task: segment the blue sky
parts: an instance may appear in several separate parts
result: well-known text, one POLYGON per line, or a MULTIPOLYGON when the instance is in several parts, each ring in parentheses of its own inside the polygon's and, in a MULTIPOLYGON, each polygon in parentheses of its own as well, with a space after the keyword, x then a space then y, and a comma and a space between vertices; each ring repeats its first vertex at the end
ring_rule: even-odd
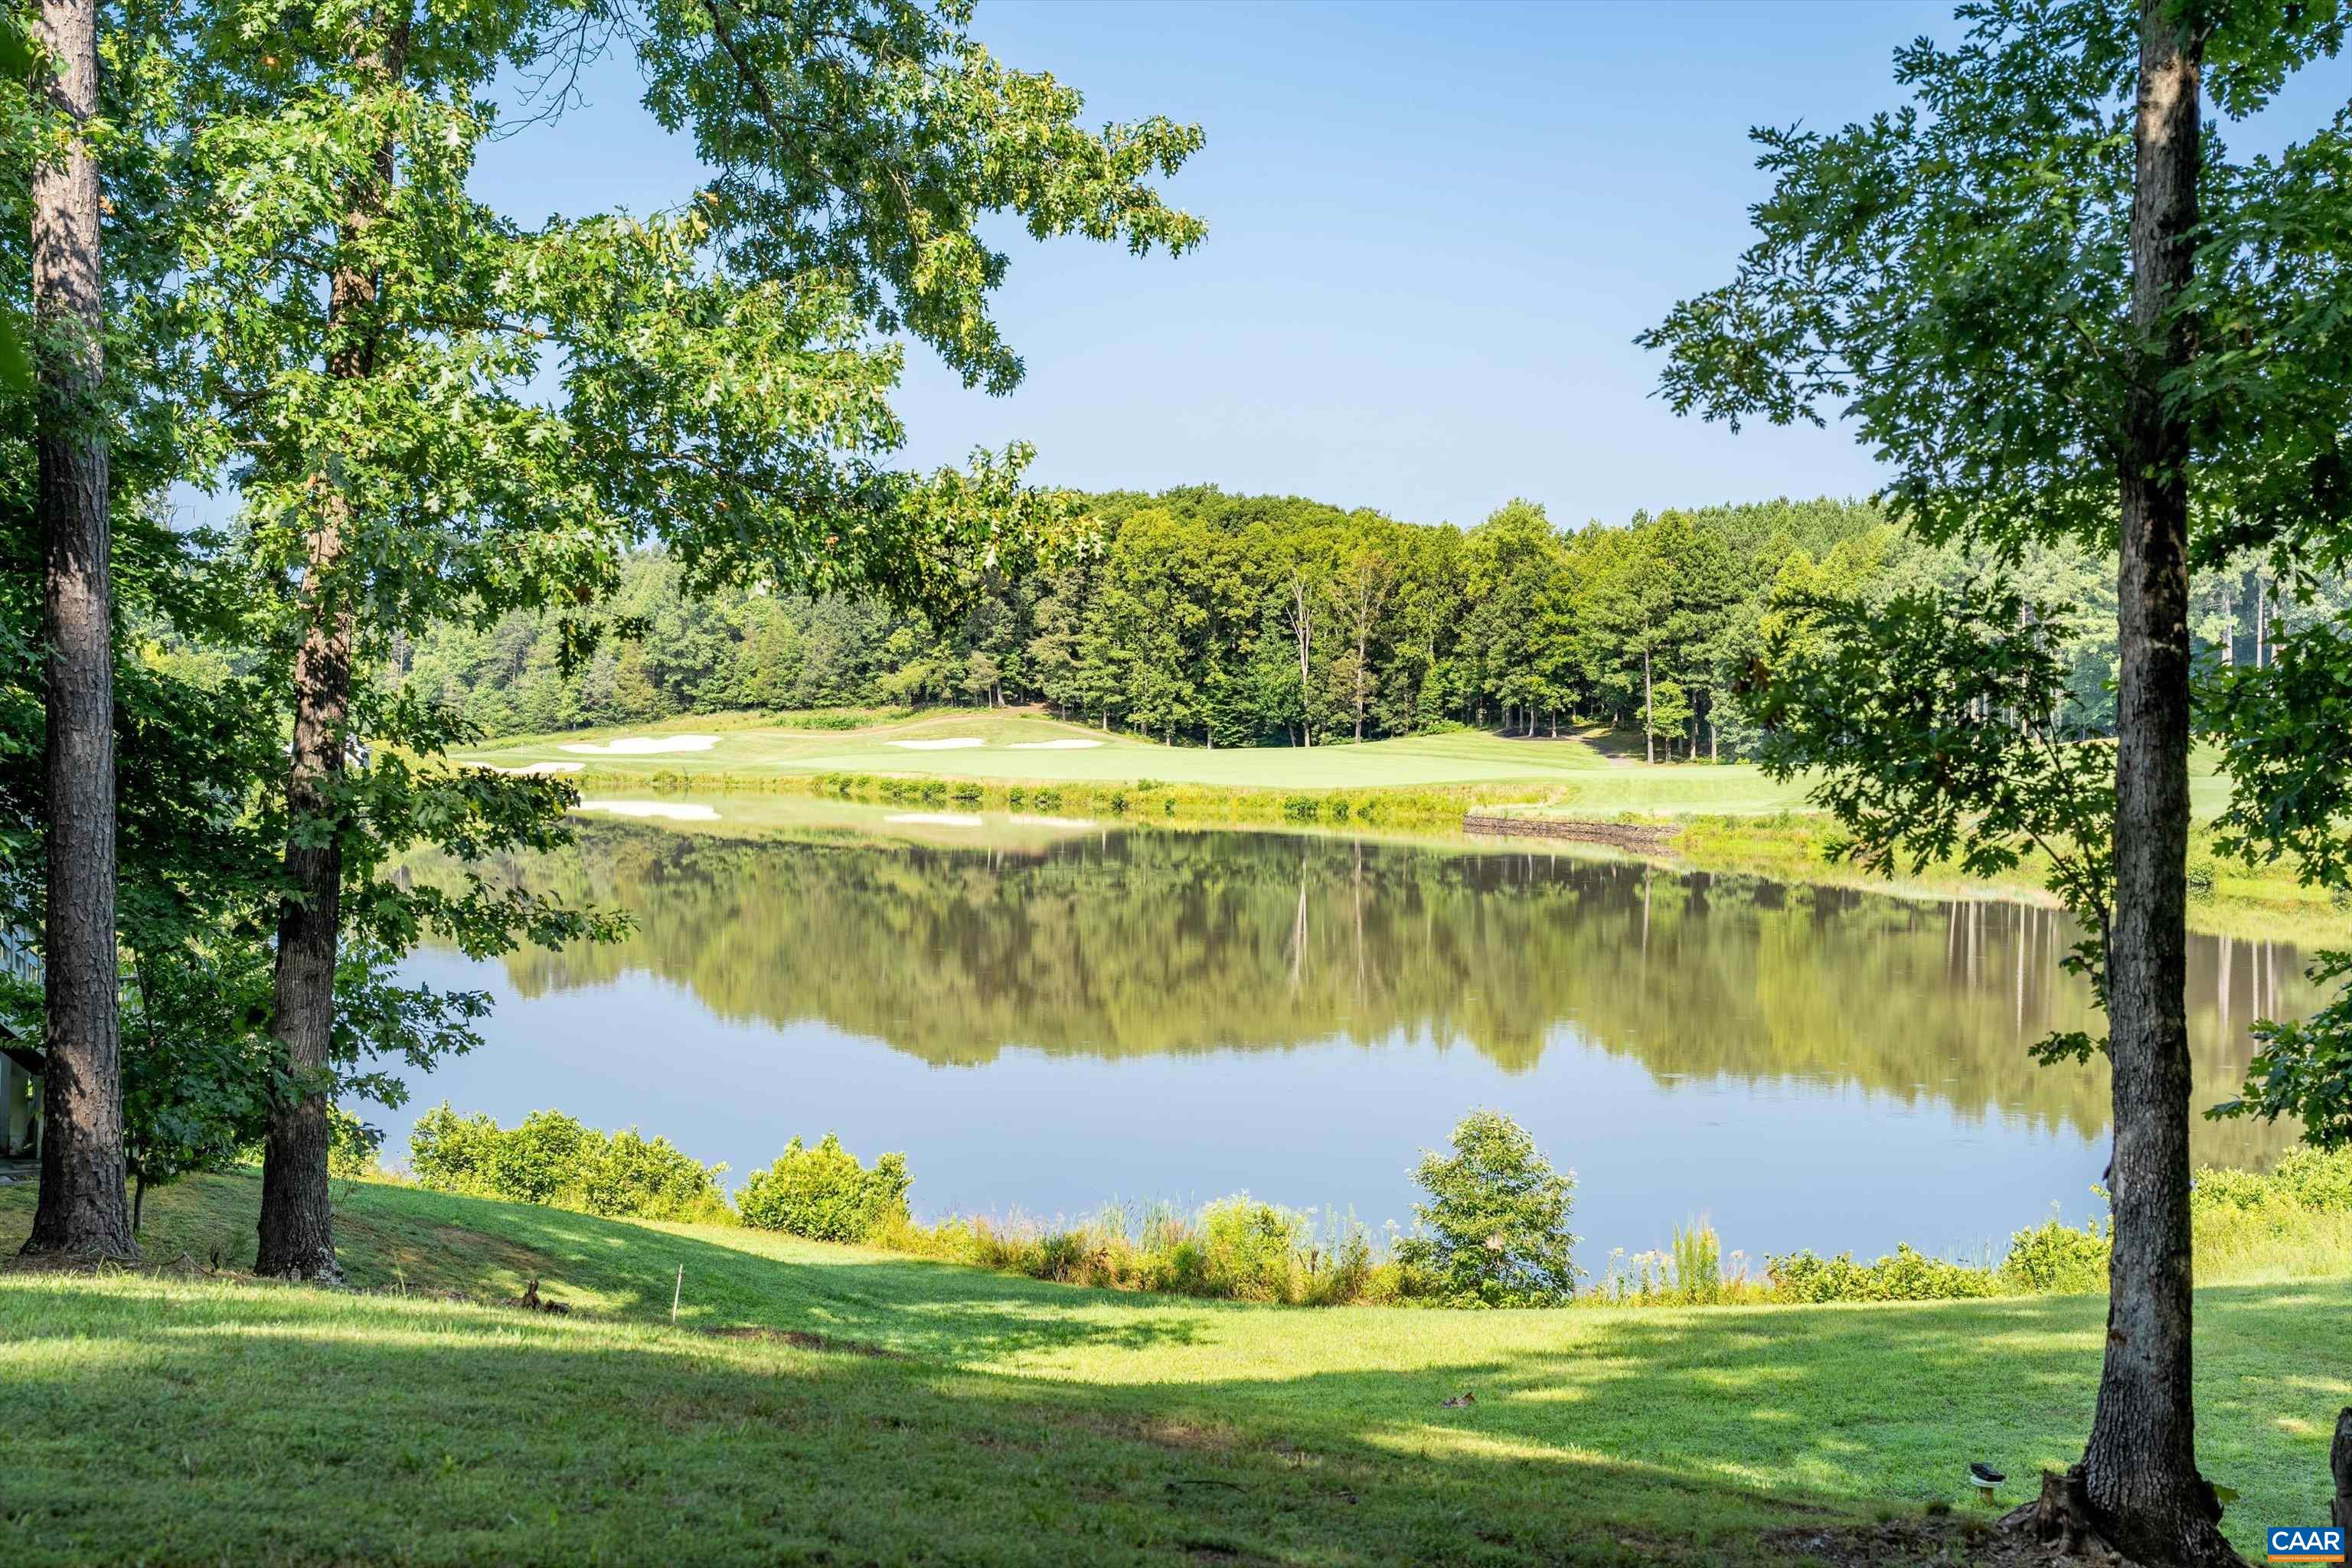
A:
MULTIPOLYGON (((1681 297, 1723 281, 1746 238, 1745 206, 1765 192, 1745 134, 1757 122, 1832 125, 1896 103, 1889 52, 1909 37, 1951 34, 1948 5, 1885 3, 1330 5, 982 0, 974 33, 1012 66, 1049 70, 1086 92, 1090 122, 1162 112, 1203 125, 1208 143, 1168 192, 1211 224, 1204 245, 1175 263, 1071 239, 1040 246, 1006 228, 1013 266, 997 310, 1029 374, 1008 398, 969 392, 918 345, 901 399, 914 463, 954 462, 973 446, 1034 441, 1037 479, 1094 489, 1211 481, 1233 490, 1296 493, 1418 521, 1474 521, 1516 494, 1543 502, 1557 521, 1622 521, 1636 508, 1871 490, 1874 466, 1845 430, 1728 431, 1675 416, 1653 396, 1658 365, 1630 341, 1681 297)), ((488 149, 477 189, 516 217, 675 206, 698 181, 692 150, 644 115, 625 64, 587 80, 588 103, 560 124, 488 149)), ((2332 66, 2296 94, 2303 124, 2344 100, 2345 75, 2332 66)))

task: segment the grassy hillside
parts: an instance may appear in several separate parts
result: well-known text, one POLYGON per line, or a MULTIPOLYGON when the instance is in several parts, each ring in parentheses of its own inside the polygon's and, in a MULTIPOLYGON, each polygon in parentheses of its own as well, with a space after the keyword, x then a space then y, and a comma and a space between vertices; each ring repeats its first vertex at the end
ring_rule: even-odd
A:
MULTIPOLYGON (((1521 738, 1468 731, 1314 747, 1226 748, 1171 747, 1019 710, 944 710, 846 729, 808 729, 740 713, 684 718, 638 727, 505 738, 457 755, 460 761, 502 767, 557 766, 597 785, 655 781, 688 787, 761 777, 844 773, 1085 785, 1144 782, 1230 789, 1297 791, 1425 790, 1474 785, 1515 786, 1476 795, 1475 799, 1519 798, 1534 808, 1574 815, 1756 815, 1807 810, 1805 782, 1775 783, 1750 763, 1650 765, 1621 737, 1596 731, 1521 738), (673 742, 686 736, 710 738, 704 749, 615 752, 614 742, 673 742)), ((2200 818, 2210 818, 2226 804, 2228 787, 2209 757, 2200 757, 2192 773, 2192 797, 2200 818)))
MULTIPOLYGON (((849 731, 814 731, 763 724, 751 715, 675 720, 639 728, 510 739, 463 756, 463 760, 509 767, 540 763, 576 763, 598 777, 696 776, 767 772, 877 773, 1050 783, 1129 783, 1141 779, 1223 787, 1307 790, 1409 788, 1523 781, 1531 786, 1590 784, 1601 776, 1625 773, 1627 766, 1576 738, 1507 739, 1486 733, 1461 732, 1343 745, 1233 749, 1167 746, 1025 712, 964 710, 930 712, 849 731), (715 735, 718 743, 702 751, 625 754, 565 750, 629 739, 684 734, 715 735)), ((1729 793, 1768 810, 1769 800, 1793 804, 1802 792, 1759 795, 1754 769, 1685 769, 1686 774, 1717 773, 1739 780, 1729 793)))
MULTIPOLYGON (((1804 1562, 1813 1534, 1950 1504, 1949 1539, 1990 1515, 1965 1484, 1966 1463, 1989 1458, 2024 1479, 2073 1453, 2090 1417, 2105 1306, 2095 1297, 1887 1307, 1499 1313, 1264 1308, 1092 1292, 734 1230, 658 1226, 362 1184, 345 1195, 340 1229, 359 1295, 263 1286, 225 1273, 0 1274, 0 1384, 9 1404, 0 1521, 12 1563, 120 1561, 1224 1562, 1247 1563, 1804 1562), (555 1318, 498 1305, 532 1274, 575 1310, 555 1318), (678 1266, 686 1268, 679 1327, 667 1323, 678 1266)), ((2317 1517, 2332 1413, 2352 1396, 2352 1283, 2337 1279, 2211 1289, 2200 1293, 2200 1438, 2209 1472, 2242 1493, 2229 1520, 2242 1548, 2263 1521, 2317 1517)), ((238 1175, 194 1181, 150 1198, 150 1258, 249 1258, 257 1183, 238 1175)), ((13 1248, 29 1214, 25 1188, 0 1189, 0 1244, 13 1248)))

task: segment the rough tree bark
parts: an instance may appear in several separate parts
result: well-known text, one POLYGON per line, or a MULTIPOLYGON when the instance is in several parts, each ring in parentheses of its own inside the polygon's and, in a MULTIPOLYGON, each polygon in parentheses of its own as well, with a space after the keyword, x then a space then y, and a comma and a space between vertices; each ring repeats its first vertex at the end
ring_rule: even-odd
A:
POLYGON ((2193 1437, 2189 1129, 2190 1066, 2185 1015, 2185 865, 2189 818, 2189 428, 2161 395, 2160 382, 2196 355, 2194 324, 2174 308, 2191 279, 2199 201, 2200 47, 2167 0, 2142 0, 2132 250, 2132 321, 2140 341, 2130 387, 2120 495, 2119 647, 2115 917, 2109 963, 2114 1127, 2111 1300, 2101 1386, 2082 1469, 2083 1492, 2101 1533, 2134 1561, 2158 1566, 2240 1563, 2217 1529, 2220 1505, 2197 1469, 2193 1437))
MULTIPOLYGON (((329 1067, 339 941, 341 855, 339 842, 331 837, 314 845, 289 840, 284 858, 289 882, 295 890, 281 904, 274 978, 273 1033, 296 1075, 320 1074, 329 1067)), ((325 1094, 307 1084, 273 1105, 267 1133, 256 1271, 261 1275, 341 1282, 332 1237, 329 1159, 331 1128, 325 1094)), ((295 822, 314 822, 331 812, 334 790, 343 771, 353 628, 351 615, 330 608, 316 586, 331 576, 342 553, 342 530, 331 520, 312 532, 305 601, 311 616, 295 666, 296 713, 288 791, 289 810, 295 822)))
MULTIPOLYGON (((334 1018, 342 857, 340 839, 330 832, 312 844, 289 836, 284 864, 292 891, 280 906, 271 1029, 297 1079, 310 1079, 273 1105, 267 1131, 256 1273, 340 1284, 332 1234, 330 1171, 331 1124, 326 1096, 314 1082, 329 1067, 334 1018)), ((308 540, 302 605, 308 622, 294 668, 295 719, 288 782, 289 812, 295 823, 316 825, 333 816, 348 746, 355 622, 348 599, 337 582, 352 519, 331 476, 311 478, 319 514, 308 540)), ((331 275, 329 306, 330 375, 362 379, 374 372, 374 346, 366 323, 377 297, 377 279, 355 265, 343 264, 331 275)), ((394 174, 394 149, 380 148, 371 175, 357 182, 346 199, 341 236, 346 256, 380 212, 394 174)), ((405 22, 371 64, 395 79, 404 68, 405 22)))
MULTIPOLYGON (((62 157, 32 172, 32 271, 38 360, 36 514, 43 536, 47 818, 45 931, 45 1112, 39 1194, 26 1253, 136 1258, 126 1194, 119 1068, 119 1016, 108 447, 100 395, 104 365, 100 186, 89 145, 76 132, 62 157)), ((95 0, 43 0, 37 33, 56 75, 37 72, 34 89, 61 119, 85 126, 98 111, 95 0)))

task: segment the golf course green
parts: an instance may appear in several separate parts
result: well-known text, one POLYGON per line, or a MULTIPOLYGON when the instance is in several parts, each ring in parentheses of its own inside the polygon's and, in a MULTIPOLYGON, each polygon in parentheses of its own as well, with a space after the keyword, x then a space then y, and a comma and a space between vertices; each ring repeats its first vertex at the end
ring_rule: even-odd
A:
POLYGON ((845 773, 1050 784, 1158 783, 1241 789, 1338 791, 1523 784, 1528 802, 1571 800, 1589 810, 1767 813, 1802 807, 1801 784, 1774 784, 1750 764, 1650 766, 1573 736, 1508 737, 1480 731, 1458 731, 1356 743, 1220 749, 1166 745, 1019 710, 948 710, 846 730, 811 730, 741 713, 684 718, 642 726, 503 739, 453 754, 459 762, 508 768, 535 766, 604 778, 845 773))
MULTIPOLYGON (((1173 746, 1051 718, 1038 710, 945 709, 844 728, 811 728, 789 715, 731 713, 685 717, 636 726, 500 738, 451 754, 460 763, 558 773, 600 785, 639 780, 672 787, 723 789, 761 781, 831 773, 1048 784, 1166 784, 1213 789, 1316 792, 1476 788, 1475 804, 1587 816, 1758 816, 1810 810, 1808 780, 1773 781, 1752 763, 1649 764, 1622 737, 1597 731, 1523 736, 1462 731, 1355 743, 1240 748, 1173 746)), ((2229 793, 2210 755, 2201 755, 2192 773, 2192 797, 2200 821, 2219 813, 2229 793)))

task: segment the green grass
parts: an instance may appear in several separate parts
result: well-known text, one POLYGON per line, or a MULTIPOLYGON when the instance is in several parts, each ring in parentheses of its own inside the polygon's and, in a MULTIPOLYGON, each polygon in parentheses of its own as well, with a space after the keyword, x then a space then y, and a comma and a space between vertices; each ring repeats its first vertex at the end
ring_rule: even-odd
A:
MULTIPOLYGON (((1791 812, 1775 815, 1689 816, 1675 847, 1695 868, 1822 884, 1951 897, 1980 896, 1989 889, 2050 904, 2047 857, 2032 852, 2009 875, 1990 882, 1968 877, 1956 867, 1930 868, 1925 875, 1889 880, 1824 855, 1840 830, 1824 814, 1791 812)), ((2254 868, 2214 859, 2210 828, 2201 824, 2191 830, 2191 866, 2211 871, 2210 888, 2192 892, 2188 910, 2189 927, 2199 933, 2294 942, 2309 947, 2340 945, 2352 931, 2352 912, 2337 903, 2328 889, 2298 882, 2289 863, 2254 868)))
POLYGON ((845 773, 1077 784, 1129 783, 1141 779, 1231 788, 1325 790, 1418 787, 1517 782, 1563 787, 1626 768, 1583 742, 1570 738, 1507 739, 1481 732, 1447 733, 1347 745, 1213 749, 1160 744, 1019 710, 950 710, 849 731, 811 731, 764 722, 753 714, 678 719, 641 726, 507 739, 459 755, 463 761, 510 767, 536 763, 582 763, 597 778, 845 773), (708 751, 614 757, 566 752, 564 745, 604 743, 616 737, 714 734, 719 742, 708 751), (982 745, 933 750, 901 742, 978 739, 982 745), (1051 742, 1093 742, 1078 749, 1031 749, 1051 742))
MULTIPOLYGON (((1807 781, 1774 782, 1753 764, 1645 763, 1622 736, 1593 729, 1555 738, 1460 731, 1349 744, 1213 749, 1175 746, 1047 718, 1033 710, 935 710, 848 729, 809 730, 797 715, 719 714, 635 726, 506 738, 456 755, 464 762, 507 767, 542 763, 579 764, 581 780, 601 786, 638 782, 684 789, 838 773, 1086 785, 1156 781, 1222 790, 1317 792, 1516 786, 1464 795, 1464 805, 1514 799, 1537 815, 1747 816, 1805 811, 1807 781), (608 755, 565 751, 625 737, 715 735, 718 743, 702 752, 608 755), (905 744, 950 740, 981 742, 944 750, 905 744), (1047 742, 1087 742, 1079 749, 1042 749, 1047 742)), ((2200 818, 2210 818, 2226 801, 2227 790, 2210 753, 2200 753, 2192 776, 2192 800, 2200 818)))
MULTIPOLYGON (((1462 1563, 1801 1561, 1768 1533, 1953 1506, 1963 1520, 1986 1518, 1962 1472, 1986 1458, 2024 1479, 2074 1454, 2089 1418, 2105 1317, 2097 1297, 1882 1307, 1496 1313, 1265 1308, 1088 1291, 743 1231, 632 1224, 368 1184, 345 1193, 339 1231, 355 1282, 384 1293, 335 1294, 197 1274, 0 1275, 1 1551, 12 1564, 213 1561, 1462 1563), (576 1310, 558 1319, 492 1305, 532 1273, 576 1310), (894 1352, 876 1357, 794 1345, 785 1331, 894 1352), (687 1279, 680 1328, 666 1321, 678 1265, 687 1279)), ((2243 1494, 2228 1521, 2241 1547, 2267 1521, 2307 1517, 2324 1492, 2328 1424, 2352 1393, 2351 1284, 2336 1279, 2210 1289, 2200 1293, 2200 1443, 2209 1473, 2243 1494)), ((244 1175, 196 1180, 150 1196, 148 1256, 248 1258, 257 1184, 244 1175)), ((0 1190, 0 1244, 22 1233, 29 1202, 0 1190)))

